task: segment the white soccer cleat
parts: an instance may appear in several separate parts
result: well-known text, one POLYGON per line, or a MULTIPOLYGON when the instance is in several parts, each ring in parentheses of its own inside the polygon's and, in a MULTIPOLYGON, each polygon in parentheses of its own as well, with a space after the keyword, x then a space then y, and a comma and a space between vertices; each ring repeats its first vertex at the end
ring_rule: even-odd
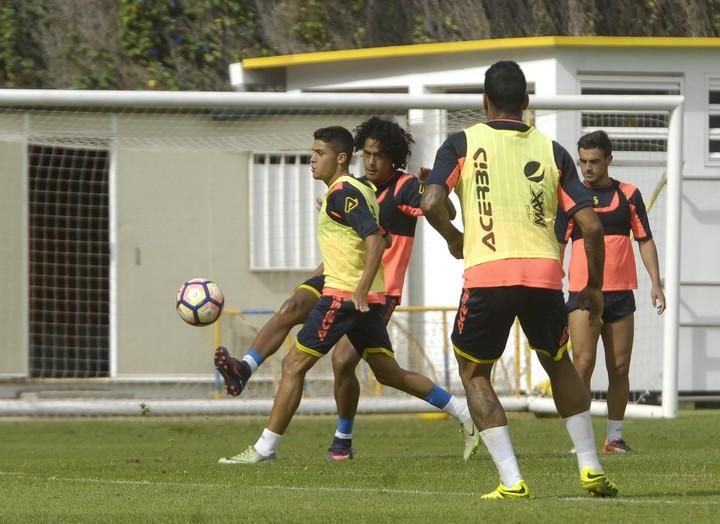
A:
POLYGON ((277 459, 274 453, 269 456, 264 456, 257 452, 255 448, 251 445, 240 454, 230 457, 223 457, 218 460, 218 463, 223 464, 228 464, 232 465, 239 464, 255 464, 265 462, 273 462, 277 459))
POLYGON ((479 430, 475 426, 472 420, 470 420, 460 426, 464 436, 465 444, 463 455, 464 462, 467 462, 476 452, 480 444, 481 439, 479 430))

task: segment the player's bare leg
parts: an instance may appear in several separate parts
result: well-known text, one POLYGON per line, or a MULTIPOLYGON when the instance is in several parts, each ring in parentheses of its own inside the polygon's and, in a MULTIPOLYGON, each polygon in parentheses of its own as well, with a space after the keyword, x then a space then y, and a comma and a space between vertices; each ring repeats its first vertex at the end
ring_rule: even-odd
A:
POLYGON ((634 333, 634 314, 629 314, 621 319, 604 325, 602 332, 608 378, 607 405, 608 414, 606 439, 602 449, 607 453, 626 453, 632 450, 623 439, 622 430, 625 411, 629 398, 629 372, 634 333))
POLYGON ((508 425, 505 412, 491 384, 491 375, 493 364, 479 364, 458 356, 459 373, 466 395, 469 409, 477 428, 481 431, 491 428, 508 425))
POLYGON ((232 457, 221 458, 219 462, 223 464, 255 464, 263 462, 271 462, 275 460, 275 451, 281 440, 301 401, 305 376, 319 359, 295 348, 287 353, 282 363, 282 375, 275 398, 268 423, 258 440, 241 453, 232 457))
POLYGON ((401 368, 395 359, 379 352, 367 356, 367 361, 371 368, 377 380, 382 384, 399 390, 422 399, 430 393, 433 388, 434 384, 430 379, 425 376, 418 373, 401 368))
POLYGON ((305 375, 317 362, 318 358, 293 347, 285 356, 282 363, 282 374, 271 412, 267 428, 272 432, 282 435, 286 430, 300 403, 302 395, 305 375))
POLYGON ((491 384, 491 375, 493 364, 487 363, 477 363, 456 354, 461 379, 466 394, 468 406, 475 424, 480 431, 480 435, 494 462, 500 477, 500 485, 494 490, 485 494, 480 498, 487 499, 498 499, 527 498, 529 494, 528 486, 522 478, 509 435, 506 414, 491 384))
POLYGON ((565 418, 589 410, 590 402, 590 396, 581 378, 566 353, 557 361, 551 357, 538 353, 539 360, 549 377, 551 384, 555 405, 561 417, 565 418))
POLYGON ((332 365, 335 379, 334 384, 334 392, 338 415, 338 425, 327 458, 329 462, 337 462, 352 459, 353 455, 352 444, 352 430, 358 406, 360 393, 360 387, 355 370, 361 358, 347 337, 343 337, 332 350, 332 365))
POLYGON ((585 386, 588 396, 591 391, 591 379, 596 363, 597 345, 603 325, 599 319, 590 324, 588 311, 578 309, 570 312, 568 321, 572 350, 573 363, 585 386))
POLYGON ((317 294, 307 288, 298 287, 293 293, 259 331, 246 355, 241 359, 233 358, 225 347, 221 346, 216 349, 214 359, 216 368, 223 377, 227 394, 233 396, 240 395, 252 374, 265 359, 277 352, 294 326, 303 323, 318 300, 317 294))
POLYGON ((549 356, 538 353, 539 360, 550 378, 555 404, 559 414, 564 420, 567 430, 575 449, 581 485, 584 490, 593 496, 608 497, 615 497, 619 489, 607 476, 600 465, 595 447, 595 442, 590 413, 590 396, 586 387, 566 353, 557 361, 549 356))
POLYGON ((347 337, 343 337, 333 349, 331 357, 333 370, 335 379, 334 392, 338 415, 343 418, 347 418, 351 419, 355 417, 359 401, 360 391, 360 385, 355 372, 357 366, 361 360, 360 356, 352 345, 347 337))
POLYGON ((608 418, 615 420, 623 420, 629 396, 629 372, 634 333, 634 315, 630 314, 619 320, 605 325, 602 334, 606 358, 606 364, 609 382, 607 402, 608 408, 608 418))
POLYGON ((372 353, 365 357, 377 380, 382 384, 402 391, 421 399, 446 412, 460 423, 465 441, 463 457, 466 462, 476 451, 480 442, 480 437, 472 418, 467 404, 461 402, 454 396, 434 383, 427 377, 419 373, 407 370, 400 367, 394 357, 391 357, 384 353, 372 353))
POLYGON ((319 296, 306 288, 296 288, 292 295, 282 304, 280 308, 259 331, 251 346, 264 360, 276 353, 287 337, 291 329, 295 326, 303 323, 318 301, 319 296))

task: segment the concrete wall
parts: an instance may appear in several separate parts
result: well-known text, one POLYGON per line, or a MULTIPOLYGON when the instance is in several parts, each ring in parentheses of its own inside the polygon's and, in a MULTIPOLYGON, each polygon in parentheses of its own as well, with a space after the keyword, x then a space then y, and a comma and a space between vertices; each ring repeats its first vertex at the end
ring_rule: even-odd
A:
POLYGON ((173 152, 122 151, 118 152, 117 171, 118 232, 117 319, 117 376, 205 374, 212 372, 212 327, 190 327, 178 317, 174 309, 175 294, 180 284, 191 277, 206 277, 216 281, 224 291, 227 308, 276 308, 305 275, 278 273, 253 273, 249 271, 248 226, 248 154, 233 152, 173 152))
POLYGON ((2 297, 2 314, 0 314, 0 377, 26 376, 28 368, 27 333, 27 286, 26 249, 27 229, 25 216, 27 208, 26 183, 24 178, 19 175, 25 171, 25 147, 22 143, 0 142, 0 231, 0 297, 2 297))
MULTIPOLYGON (((182 281, 198 276, 216 280, 224 290, 227 309, 277 308, 297 284, 308 276, 303 272, 250 272, 249 263, 248 153, 240 151, 249 147, 236 137, 249 135, 239 125, 213 121, 205 116, 178 115, 177 119, 145 115, 126 115, 116 119, 111 114, 55 114, 33 115, 24 122, 23 118, 2 116, 3 132, 20 134, 31 130, 37 141, 57 140, 61 146, 86 145, 111 138, 114 125, 123 138, 106 142, 114 159, 111 175, 116 212, 114 257, 117 265, 115 287, 116 315, 113 377, 128 378, 143 376, 212 376, 213 328, 194 328, 182 322, 175 312, 175 295, 182 281), (73 132, 97 137, 93 141, 71 138, 73 132)), ((27 309, 27 181, 25 144, 14 135, 11 141, 0 141, 2 191, 0 197, 0 292, 6 307, 0 319, 0 377, 28 376, 27 309)), ((266 136, 278 136, 282 123, 278 119, 268 125, 267 135, 259 139, 265 148, 273 145, 266 136)), ((312 137, 305 132, 303 143, 309 150, 312 137)), ((232 349, 243 353, 244 346, 232 349)))

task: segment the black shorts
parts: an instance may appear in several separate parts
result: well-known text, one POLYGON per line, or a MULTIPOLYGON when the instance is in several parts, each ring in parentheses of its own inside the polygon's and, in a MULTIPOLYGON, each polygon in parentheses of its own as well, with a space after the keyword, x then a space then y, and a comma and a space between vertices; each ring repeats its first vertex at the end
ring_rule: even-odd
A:
POLYGON ((324 275, 319 275, 321 276, 312 277, 308 279, 301 284, 297 286, 297 289, 305 289, 315 294, 319 297, 322 295, 322 291, 324 287, 324 275))
POLYGON ((559 360, 567 350, 568 340, 568 317, 563 297, 562 291, 522 286, 484 288, 467 288, 463 290, 451 338, 456 353, 469 360, 479 363, 491 363, 499 359, 504 351, 512 325, 517 317, 532 349, 559 360))
POLYGON ((384 353, 390 356, 394 356, 392 346, 387 331, 383 313, 385 308, 382 304, 371 304, 369 312, 359 312, 350 300, 327 296, 322 296, 308 317, 296 338, 296 345, 298 349, 319 358, 329 352, 342 336, 347 335, 355 350, 364 358, 370 353, 384 353))
MULTIPOLYGON (((603 323, 611 323, 619 320, 636 311, 636 305, 633 290, 621 291, 603 292, 604 302, 604 308, 602 317, 603 323)), ((581 308, 578 299, 578 292, 570 292, 566 305, 568 313, 581 308)))
POLYGON ((385 304, 383 310, 383 316, 386 324, 389 322, 396 308, 400 303, 400 296, 385 295, 385 304))
MULTIPOLYGON (((315 294, 319 298, 322 294, 324 286, 324 275, 313 277, 308 279, 301 284, 297 286, 297 289, 305 289, 315 294)), ((383 309, 383 314, 386 324, 388 323, 397 306, 400 304, 401 298, 398 296, 386 295, 385 302, 383 309)))

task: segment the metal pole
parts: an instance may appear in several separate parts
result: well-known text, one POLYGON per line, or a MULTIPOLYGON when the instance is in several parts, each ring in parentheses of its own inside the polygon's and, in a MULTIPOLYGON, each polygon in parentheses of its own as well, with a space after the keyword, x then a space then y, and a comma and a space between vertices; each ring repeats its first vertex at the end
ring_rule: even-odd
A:
POLYGON ((682 152, 683 106, 681 102, 670 114, 667 148, 668 164, 667 182, 666 231, 665 290, 667 305, 663 337, 663 360, 662 415, 667 418, 677 417, 678 405, 678 353, 679 331, 680 250, 682 179, 682 152))

